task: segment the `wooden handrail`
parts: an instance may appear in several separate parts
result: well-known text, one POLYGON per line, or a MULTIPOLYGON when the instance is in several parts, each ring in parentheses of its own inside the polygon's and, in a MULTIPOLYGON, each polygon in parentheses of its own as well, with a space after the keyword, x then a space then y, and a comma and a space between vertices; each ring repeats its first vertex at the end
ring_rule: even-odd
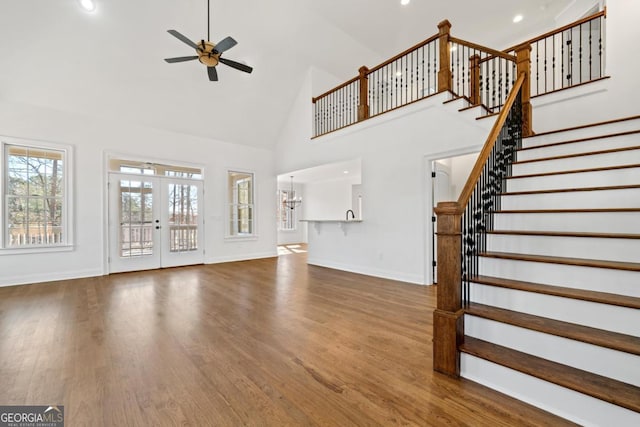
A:
POLYGON ((567 30, 597 18, 600 17, 606 17, 606 6, 603 10, 598 12, 594 14, 558 28, 526 41, 519 43, 508 48, 503 50, 503 52, 510 52, 514 50, 519 46, 523 44, 531 44, 567 30))
POLYGON ((494 145, 500 133, 518 93, 523 85, 525 78, 525 74, 520 74, 511 91, 491 130, 471 172, 461 193, 457 202, 457 209, 459 214, 463 213, 465 209, 483 170, 485 164, 490 155, 494 145))
POLYGON ((437 33, 423 41, 409 48, 393 57, 374 67, 369 70, 368 74, 370 74, 375 71, 376 71, 408 54, 417 49, 424 46, 437 39, 439 35, 437 33))
MULTIPOLYGON (((432 36, 400 53, 378 65, 370 69, 367 73, 368 75, 376 71, 408 54, 413 51, 430 43, 438 38, 438 33, 432 36)), ((332 93, 341 89, 358 80, 360 76, 356 76, 348 81, 337 86, 316 97, 311 98, 313 103, 314 103, 318 100, 332 93)))
POLYGON ((450 37, 450 42, 451 42, 463 45, 473 49, 480 50, 495 56, 503 58, 515 62, 516 60, 516 55, 510 55, 506 53, 477 44, 453 37, 450 37))
POLYGON ((320 99, 353 83, 359 80, 359 76, 357 76, 335 87, 316 97, 312 97, 312 102, 315 103, 320 99))

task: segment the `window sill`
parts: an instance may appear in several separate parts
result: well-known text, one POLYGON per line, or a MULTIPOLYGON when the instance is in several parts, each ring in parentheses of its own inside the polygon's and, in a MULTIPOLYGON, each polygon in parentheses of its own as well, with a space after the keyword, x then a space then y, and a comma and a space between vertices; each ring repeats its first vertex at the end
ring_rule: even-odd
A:
POLYGON ((254 234, 255 235, 251 235, 231 236, 225 236, 224 240, 227 241, 233 242, 234 241, 254 241, 258 240, 258 236, 254 234))
POLYGON ((0 249, 0 256, 5 255, 14 255, 31 254, 44 253, 67 252, 72 251, 75 247, 72 245, 59 245, 57 246, 44 246, 34 247, 12 248, 6 248, 0 249))

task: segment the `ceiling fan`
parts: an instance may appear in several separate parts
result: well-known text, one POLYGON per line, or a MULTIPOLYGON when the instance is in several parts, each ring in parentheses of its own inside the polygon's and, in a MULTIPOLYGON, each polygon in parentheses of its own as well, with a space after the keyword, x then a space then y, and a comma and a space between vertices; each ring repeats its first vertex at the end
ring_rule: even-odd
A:
POLYGON ((237 43, 232 37, 228 36, 216 44, 209 41, 210 39, 210 4, 210 0, 207 0, 207 41, 201 39, 200 43, 195 43, 185 36, 175 30, 168 30, 169 33, 178 39, 196 50, 197 55, 191 56, 168 58, 164 59, 168 63, 174 63, 190 61, 197 59, 203 64, 207 66, 208 76, 210 81, 218 81, 218 76, 216 66, 221 63, 238 70, 248 73, 252 72, 253 68, 247 65, 228 59, 221 57, 223 53, 237 44, 237 43))

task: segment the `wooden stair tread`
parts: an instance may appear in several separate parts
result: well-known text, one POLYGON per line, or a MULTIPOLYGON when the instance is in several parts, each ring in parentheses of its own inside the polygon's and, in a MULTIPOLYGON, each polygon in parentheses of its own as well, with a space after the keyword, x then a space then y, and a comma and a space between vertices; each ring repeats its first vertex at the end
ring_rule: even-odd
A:
POLYGON ((635 134, 640 133, 640 130, 633 130, 631 131, 627 131, 601 135, 595 136, 585 137, 576 139, 545 144, 533 147, 524 147, 517 150, 519 151, 525 151, 537 149, 540 149, 557 146, 575 143, 595 140, 600 139, 604 139, 635 134))
POLYGON ((539 213, 603 213, 626 212, 640 212, 640 208, 591 208, 589 209, 550 209, 516 210, 505 210, 489 211, 490 213, 499 214, 516 214, 539 213))
POLYGON ((640 234, 614 233, 604 233, 582 232, 570 232, 548 231, 511 230, 493 230, 485 232, 488 234, 505 235, 518 235, 539 236, 562 237, 574 237, 597 238, 606 238, 629 239, 640 239, 640 234))
POLYGON ((556 160, 579 157, 598 155, 606 154, 629 151, 640 150, 640 146, 631 146, 629 147, 625 147, 603 150, 594 151, 561 155, 553 156, 542 158, 527 160, 513 162, 514 165, 519 164, 523 164, 544 161, 556 160))
POLYGON ((532 174, 520 175, 506 177, 503 179, 513 179, 530 178, 547 176, 558 175, 572 174, 594 172, 601 172, 605 171, 625 169, 636 168, 640 168, 640 164, 632 164, 628 165, 621 165, 605 167, 595 168, 591 168, 572 170, 568 170, 549 172, 532 174))
POLYGON ((465 335, 464 342, 459 349, 466 353, 492 362, 523 373, 596 398, 640 413, 640 388, 629 384, 568 366, 471 337, 465 335))
POLYGON ((469 307, 465 309, 465 313, 479 317, 548 334, 583 342, 590 344, 636 355, 640 355, 640 338, 629 335, 556 320, 476 303, 470 303, 469 307))
POLYGON ((525 138, 532 138, 536 136, 540 136, 553 134, 582 129, 600 126, 610 124, 622 122, 632 120, 640 119, 640 115, 626 117, 610 120, 582 125, 565 128, 544 132, 532 136, 524 137, 525 138))
POLYGON ((569 265, 588 267, 622 270, 631 271, 636 271, 640 272, 640 263, 623 262, 613 261, 563 257, 523 254, 496 252, 483 252, 478 256, 493 258, 506 259, 545 263, 569 265))
POLYGON ((572 288, 528 282, 481 275, 470 278, 471 282, 493 286, 529 292, 549 295, 617 306, 629 308, 640 309, 640 298, 603 292, 572 288))
POLYGON ((636 189, 640 188, 640 185, 636 184, 631 184, 629 185, 608 186, 590 187, 568 188, 553 189, 535 190, 526 191, 506 192, 500 193, 500 195, 505 196, 523 195, 546 194, 550 193, 573 192, 601 191, 636 189))

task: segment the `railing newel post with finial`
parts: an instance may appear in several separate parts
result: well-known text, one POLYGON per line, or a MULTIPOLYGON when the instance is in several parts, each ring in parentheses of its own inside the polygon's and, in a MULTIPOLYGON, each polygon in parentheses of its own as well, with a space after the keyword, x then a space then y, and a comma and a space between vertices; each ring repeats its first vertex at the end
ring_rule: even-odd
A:
POLYGON ((358 121, 362 121, 369 118, 368 91, 368 74, 369 70, 366 66, 362 66, 359 70, 359 83, 360 87, 359 94, 358 117, 358 121))
POLYGON ((530 43, 527 42, 515 47, 517 70, 517 76, 524 74, 525 77, 522 86, 521 92, 522 114, 522 136, 525 137, 533 135, 532 126, 532 106, 530 101, 531 95, 531 61, 530 57, 532 48, 530 43))
POLYGON ((457 347, 462 343, 464 330, 461 288, 462 272, 462 212, 457 202, 440 202, 435 209, 437 217, 437 230, 438 250, 437 255, 438 277, 437 307, 433 315, 434 334, 433 343, 433 366, 436 371, 454 377, 459 377, 460 371, 460 354, 457 347))
POLYGON ((439 40, 439 60, 438 83, 438 92, 451 91, 452 87, 452 76, 450 64, 450 50, 449 41, 451 24, 447 19, 438 24, 439 34, 438 32, 439 40))

